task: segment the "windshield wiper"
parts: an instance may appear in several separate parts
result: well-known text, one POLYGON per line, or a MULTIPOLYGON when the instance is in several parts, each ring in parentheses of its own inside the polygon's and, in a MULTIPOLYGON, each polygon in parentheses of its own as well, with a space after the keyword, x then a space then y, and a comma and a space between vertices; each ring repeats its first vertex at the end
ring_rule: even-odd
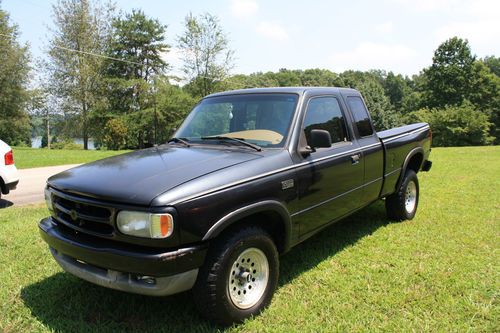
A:
POLYGON ((257 145, 244 141, 244 139, 240 138, 236 138, 224 136, 204 136, 206 137, 201 137, 202 140, 214 140, 229 141, 236 142, 256 150, 256 151, 260 151, 263 149, 257 145))
POLYGON ((181 143, 185 145, 186 147, 190 147, 191 145, 188 143, 186 138, 180 138, 174 137, 170 139, 169 138, 168 143, 172 142, 177 143, 181 143))

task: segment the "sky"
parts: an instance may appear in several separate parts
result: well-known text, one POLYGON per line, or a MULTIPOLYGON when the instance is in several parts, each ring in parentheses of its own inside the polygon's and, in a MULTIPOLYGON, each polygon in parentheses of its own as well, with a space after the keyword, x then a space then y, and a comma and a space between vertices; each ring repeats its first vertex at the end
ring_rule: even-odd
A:
MULTIPOLYGON (((190 12, 196 15, 208 12, 218 17, 223 28, 227 34, 236 59, 232 74, 273 71, 277 71, 282 68, 293 69, 321 68, 339 72, 350 69, 358 70, 381 69, 407 75, 417 74, 432 63, 433 53, 440 43, 453 36, 467 38, 474 54, 480 57, 491 55, 500 56, 500 0, 352 0, 348 1, 324 0, 297 1, 293 0, 192 0, 175 1, 169 0, 116 0, 117 8, 125 13, 137 8, 168 26, 166 32, 166 41, 172 46, 165 58, 173 68, 171 74, 180 75, 182 63, 176 40, 183 30, 184 17, 190 12)), ((21 34, 20 41, 29 43, 33 57, 44 57, 44 50, 50 35, 48 27, 52 26, 51 9, 54 0, 1 0, 0 7, 10 13, 11 21, 19 26, 21 34)))

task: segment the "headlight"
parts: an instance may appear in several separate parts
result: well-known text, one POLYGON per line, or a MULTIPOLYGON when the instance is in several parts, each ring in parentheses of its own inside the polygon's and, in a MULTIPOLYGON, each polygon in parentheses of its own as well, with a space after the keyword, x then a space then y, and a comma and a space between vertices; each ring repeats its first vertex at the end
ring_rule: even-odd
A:
POLYGON ((52 200, 52 198, 51 193, 47 187, 46 187, 44 191, 44 195, 46 204, 48 209, 51 214, 52 216, 54 212, 54 210, 52 200))
POLYGON ((172 215, 167 213, 163 214, 154 214, 141 212, 127 211, 120 211, 117 216, 117 226, 120 231, 125 234, 139 237, 152 238, 167 238, 172 234, 174 225, 172 215))

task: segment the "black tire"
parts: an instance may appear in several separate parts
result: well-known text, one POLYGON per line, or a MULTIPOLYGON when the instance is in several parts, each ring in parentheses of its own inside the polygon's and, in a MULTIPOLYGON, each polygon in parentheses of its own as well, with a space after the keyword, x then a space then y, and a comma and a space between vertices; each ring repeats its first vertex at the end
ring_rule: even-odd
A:
MULTIPOLYGON (((241 322, 245 319, 258 314, 269 305, 277 285, 279 272, 279 261, 277 249, 272 239, 263 229, 256 227, 247 227, 229 233, 218 239, 210 246, 204 266, 200 269, 198 277, 193 290, 194 300, 199 310, 203 316, 220 325, 226 326, 241 322), (243 283, 240 285, 242 271, 248 269, 241 264, 239 270, 235 269, 236 261, 240 255, 257 248, 264 255, 268 264, 268 278, 264 288, 256 287, 252 290, 248 289, 248 296, 251 291, 258 293, 253 295, 258 295, 263 292, 254 305, 247 308, 241 308, 235 305, 230 295, 229 286, 233 289, 232 281, 229 277, 234 275, 235 270, 239 278, 236 283, 238 283, 238 288, 243 288, 243 283)), ((251 274, 246 287, 252 288, 251 274)), ((247 266, 254 264, 249 261, 247 266)), ((248 273, 244 280, 245 284, 248 273)))
POLYGON ((411 169, 406 171, 402 182, 397 191, 386 198, 385 203, 387 215, 391 220, 400 221, 413 219, 417 210, 419 199, 419 184, 417 174, 411 169), (412 192, 413 187, 412 183, 414 184, 415 194, 409 197, 407 194, 408 191, 412 192), (414 204, 407 205, 407 201, 412 201, 414 204))

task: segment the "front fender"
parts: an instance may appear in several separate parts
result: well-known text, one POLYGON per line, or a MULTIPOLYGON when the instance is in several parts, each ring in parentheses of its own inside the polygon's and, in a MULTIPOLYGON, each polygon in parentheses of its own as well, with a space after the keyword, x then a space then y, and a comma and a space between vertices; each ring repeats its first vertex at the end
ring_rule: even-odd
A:
POLYGON ((285 205, 279 201, 273 200, 265 200, 248 205, 237 209, 219 219, 206 233, 203 238, 203 241, 214 238, 234 223, 244 218, 258 213, 271 212, 279 214, 285 231, 284 240, 284 250, 286 251, 289 249, 291 241, 291 217, 285 205))

